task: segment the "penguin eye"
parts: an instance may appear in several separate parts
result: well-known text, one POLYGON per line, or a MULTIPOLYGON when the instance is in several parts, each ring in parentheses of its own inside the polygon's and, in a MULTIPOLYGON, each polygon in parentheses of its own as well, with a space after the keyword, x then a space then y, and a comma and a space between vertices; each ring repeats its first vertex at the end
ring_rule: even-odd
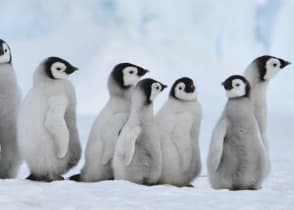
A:
POLYGON ((161 88, 158 86, 156 86, 156 90, 159 90, 161 88))
POLYGON ((128 73, 133 74, 135 72, 132 70, 128 73))
POLYGON ((5 49, 4 52, 7 53, 8 51, 8 49, 5 49))
POLYGON ((277 65, 277 63, 273 63, 273 67, 276 67, 277 65))
POLYGON ((239 87, 241 85, 238 83, 237 82, 236 87, 239 87))
POLYGON ((61 69, 61 67, 57 67, 56 70, 60 71, 61 69))

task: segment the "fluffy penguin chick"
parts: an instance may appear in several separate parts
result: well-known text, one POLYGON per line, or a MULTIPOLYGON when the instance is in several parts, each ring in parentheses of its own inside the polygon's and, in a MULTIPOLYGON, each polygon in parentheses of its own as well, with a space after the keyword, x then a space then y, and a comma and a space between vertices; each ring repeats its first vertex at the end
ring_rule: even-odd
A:
POLYGON ((199 175, 201 168, 201 164, 199 146, 199 142, 198 142, 200 127, 202 116, 202 109, 200 104, 197 99, 195 86, 192 79, 184 77, 177 80, 172 86, 169 99, 156 116, 156 122, 160 131, 160 135, 162 158, 162 174, 159 183, 164 184, 169 184, 179 186, 188 186, 192 180, 199 175))
POLYGON ((244 74, 250 83, 251 87, 251 96, 254 108, 254 113, 256 117, 260 130, 262 138, 267 149, 268 148, 267 135, 267 106, 266 93, 269 82, 271 80, 283 69, 291 63, 282 59, 267 55, 256 58, 248 67, 247 67, 244 74))
POLYGON ((12 63, 12 57, 10 49, 8 45, 4 40, 0 39, 0 178, 15 178, 17 175, 18 169, 21 162, 17 142, 17 114, 19 110, 19 106, 21 98, 21 95, 12 63))
POLYGON ((130 97, 134 86, 141 77, 145 75, 148 71, 140 67, 130 63, 121 63, 116 65, 112 71, 108 80, 108 87, 110 95, 110 99, 98 116, 93 126, 90 134, 86 151, 86 158, 85 165, 81 172, 80 181, 97 181, 113 179, 114 178, 111 161, 112 161, 115 145, 121 130, 127 121, 130 109, 131 97, 130 97))
POLYGON ((78 163, 81 154, 81 150, 76 121, 76 98, 74 88, 69 80, 67 80, 68 76, 78 69, 61 58, 53 57, 49 57, 40 64, 35 72, 34 77, 33 86, 27 95, 22 105, 19 117, 18 136, 21 153, 30 170, 31 174, 28 178, 32 180, 47 181, 58 180, 63 179, 62 175, 78 163))
POLYGON ((262 140, 256 119, 254 115, 253 106, 250 97, 250 86, 248 81, 242 76, 230 76, 223 84, 229 99, 226 105, 223 113, 213 132, 212 139, 210 146, 208 158, 208 167, 209 179, 212 187, 216 189, 245 190, 255 190, 260 189, 266 173, 268 165, 268 159, 266 150, 262 140))
POLYGON ((115 179, 121 179, 130 181, 136 183, 150 185, 155 184, 158 182, 161 172, 161 162, 160 139, 158 128, 156 127, 153 114, 153 102, 157 95, 166 88, 166 85, 152 79, 144 79, 137 84, 132 96, 130 115, 126 124, 123 128, 117 142, 114 155, 113 164, 115 179))

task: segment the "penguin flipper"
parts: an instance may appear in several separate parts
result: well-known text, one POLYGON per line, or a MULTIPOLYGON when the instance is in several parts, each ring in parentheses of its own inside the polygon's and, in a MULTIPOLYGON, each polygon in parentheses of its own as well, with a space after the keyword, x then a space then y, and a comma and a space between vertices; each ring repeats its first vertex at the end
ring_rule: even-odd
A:
POLYGON ((192 131, 193 120, 192 116, 188 113, 183 113, 177 117, 178 120, 172 132, 170 137, 178 152, 180 159, 181 167, 183 171, 187 171, 190 168, 192 160, 193 147, 192 142, 195 139, 192 139, 192 134, 191 129, 192 131))
POLYGON ((137 126, 132 129, 126 135, 126 140, 125 145, 127 145, 128 150, 126 151, 125 156, 125 164, 129 166, 133 158, 135 151, 135 147, 136 141, 141 133, 142 131, 141 127, 139 126, 137 126))
POLYGON ((66 98, 59 96, 53 96, 48 99, 48 104, 49 104, 45 119, 45 126, 48 131, 53 138, 52 138, 56 147, 57 151, 57 157, 60 158, 64 158, 68 151, 70 136, 68 128, 66 124, 65 118, 65 114, 66 110, 68 104, 66 98))
POLYGON ((111 126, 111 130, 110 128, 107 128, 102 138, 103 138, 103 145, 102 164, 105 165, 111 162, 114 152, 116 143, 123 126, 127 120, 128 115, 125 113, 117 113, 111 118, 108 124, 109 125, 111 126))
POLYGON ((222 157, 223 153, 223 145, 226 134, 228 123, 228 122, 227 118, 224 117, 219 121, 214 129, 210 146, 209 151, 209 166, 213 169, 211 170, 217 171, 221 162, 222 157))

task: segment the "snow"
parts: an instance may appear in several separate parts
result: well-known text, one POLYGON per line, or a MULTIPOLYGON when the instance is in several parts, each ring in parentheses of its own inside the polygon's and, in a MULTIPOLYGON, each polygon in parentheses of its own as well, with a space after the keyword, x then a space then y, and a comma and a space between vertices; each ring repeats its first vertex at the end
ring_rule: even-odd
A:
MULTIPOLYGON (((195 80, 199 99, 204 108, 204 120, 202 125, 200 141, 203 166, 201 177, 194 181, 195 188, 178 188, 170 186, 161 186, 145 187, 122 181, 109 181, 97 183, 76 183, 69 181, 46 183, 39 183, 23 180, 28 174, 27 166, 22 165, 18 179, 11 180, 0 180, 0 209, 59 209, 64 210, 87 209, 117 209, 121 210, 136 209, 207 209, 278 210, 294 208, 294 184, 293 177, 294 171, 293 148, 294 102, 291 98, 294 94, 293 81, 294 73, 292 65, 278 75, 270 84, 268 94, 269 116, 269 138, 271 149, 272 170, 262 189, 258 191, 231 192, 224 190, 214 190, 209 187, 205 163, 212 130, 224 106, 225 94, 220 84, 231 74, 241 74, 250 61, 261 54, 272 54, 294 62, 293 37, 294 31, 292 25, 294 4, 292 0, 250 0, 246 1, 224 0, 220 3, 215 0, 198 1, 192 0, 177 1, 173 0, 74 0, 62 0, 42 1, 38 0, 22 1, 1 1, 0 24, 1 37, 7 41, 12 49, 14 65, 23 94, 26 94, 32 83, 32 75, 35 68, 45 57, 55 55, 67 59, 80 70, 71 77, 78 96, 79 129, 82 143, 85 148, 90 128, 96 116, 104 105, 108 97, 106 85, 108 75, 112 67, 119 62, 132 62, 151 70, 147 76, 155 78, 170 86, 178 77, 189 76, 195 80)), ((154 110, 158 110, 166 99, 168 91, 165 91, 156 101, 154 110)), ((84 160, 82 159, 77 167, 68 173, 66 177, 79 172, 84 160)))

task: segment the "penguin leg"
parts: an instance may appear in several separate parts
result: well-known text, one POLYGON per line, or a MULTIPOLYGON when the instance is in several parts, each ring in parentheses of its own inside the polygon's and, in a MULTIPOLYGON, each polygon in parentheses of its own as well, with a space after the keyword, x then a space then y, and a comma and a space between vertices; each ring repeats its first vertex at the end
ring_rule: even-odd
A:
POLYGON ((81 181, 81 177, 80 174, 75 174, 77 175, 74 175, 70 177, 69 176, 69 180, 79 182, 81 181))

